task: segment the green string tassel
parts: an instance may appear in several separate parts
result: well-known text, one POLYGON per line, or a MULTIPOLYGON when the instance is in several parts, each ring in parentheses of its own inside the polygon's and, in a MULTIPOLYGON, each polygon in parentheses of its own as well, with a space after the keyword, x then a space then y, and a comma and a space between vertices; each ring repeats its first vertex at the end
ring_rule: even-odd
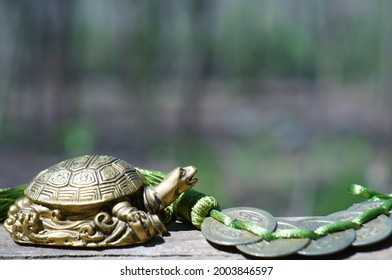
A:
POLYGON ((13 188, 4 189, 0 189, 0 223, 2 223, 7 217, 8 210, 10 206, 14 203, 16 199, 24 195, 24 191, 28 184, 24 184, 13 188))
POLYGON ((185 192, 179 196, 172 205, 173 209, 173 214, 178 218, 182 220, 190 223, 199 229, 200 229, 202 223, 207 216, 209 216, 211 210, 215 209, 218 210, 220 209, 218 202, 214 197, 206 195, 192 189, 185 192))
POLYGON ((385 194, 357 184, 353 184, 350 188, 350 193, 354 195, 363 197, 367 199, 377 200, 386 199, 384 200, 392 198, 392 196, 389 194, 385 194))
POLYGON ((150 186, 155 186, 159 184, 159 183, 163 181, 167 174, 163 172, 154 170, 144 169, 136 167, 134 168, 143 175, 147 181, 147 184, 150 186))

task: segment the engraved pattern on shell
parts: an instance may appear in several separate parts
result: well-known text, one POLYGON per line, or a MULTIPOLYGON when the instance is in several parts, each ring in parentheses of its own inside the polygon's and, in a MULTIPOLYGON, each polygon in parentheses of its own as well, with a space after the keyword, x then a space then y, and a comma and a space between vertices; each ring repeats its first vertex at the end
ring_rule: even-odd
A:
POLYGON ((94 155, 89 156, 82 156, 63 161, 44 170, 37 175, 31 182, 24 192, 26 196, 37 203, 63 205, 65 206, 82 205, 107 202, 126 196, 132 195, 143 185, 144 177, 137 172, 135 168, 125 161, 110 156, 94 155))
POLYGON ((70 182, 70 186, 77 187, 77 188, 81 187, 97 185, 98 182, 96 176, 95 172, 96 171, 87 169, 88 170, 82 170, 74 173, 70 182))
POLYGON ((47 183, 54 187, 61 187, 65 186, 68 182, 71 175, 71 172, 67 170, 64 169, 64 170, 53 171, 53 172, 47 183))

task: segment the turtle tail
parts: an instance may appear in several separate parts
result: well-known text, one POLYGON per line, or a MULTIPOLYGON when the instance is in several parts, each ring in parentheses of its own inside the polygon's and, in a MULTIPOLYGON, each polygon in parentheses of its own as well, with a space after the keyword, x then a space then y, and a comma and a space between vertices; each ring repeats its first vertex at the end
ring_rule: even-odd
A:
POLYGON ((16 201, 16 199, 24 195, 24 191, 28 184, 24 184, 19 186, 11 188, 4 189, 0 189, 0 223, 2 223, 7 217, 8 210, 11 205, 16 201))

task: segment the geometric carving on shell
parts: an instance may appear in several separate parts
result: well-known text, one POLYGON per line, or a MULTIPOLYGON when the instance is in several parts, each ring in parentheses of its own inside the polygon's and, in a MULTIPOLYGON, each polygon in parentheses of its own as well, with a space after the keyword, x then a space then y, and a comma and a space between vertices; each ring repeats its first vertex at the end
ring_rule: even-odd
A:
POLYGON ((74 189, 68 188, 65 190, 61 190, 61 192, 59 191, 57 195, 57 200, 62 201, 73 201, 78 200, 79 193, 77 189, 74 189))
POLYGON ((39 193, 40 199, 41 199, 45 201, 57 200, 58 196, 58 190, 59 189, 48 186, 46 188, 42 189, 41 190, 40 195, 39 193))
POLYGON ((98 183, 95 172, 94 170, 84 169, 85 170, 78 171, 73 173, 72 176, 71 181, 70 179, 69 185, 75 187, 84 187, 88 186, 97 185, 98 183))
POLYGON ((110 156, 102 155, 98 155, 93 158, 89 164, 89 167, 93 169, 97 169, 102 166, 105 165, 107 165, 117 159, 115 158, 110 156))
POLYGON ((99 172, 101 182, 113 182, 121 175, 120 171, 111 165, 107 166, 105 166, 100 169, 99 172))
POLYGON ((124 177, 120 179, 122 180, 117 181, 116 185, 118 186, 119 192, 126 195, 126 194, 130 194, 134 192, 134 190, 137 186, 136 184, 140 182, 140 181, 135 183, 135 181, 131 181, 129 180, 125 177, 124 177))
POLYGON ((132 166, 126 162, 122 160, 118 160, 114 162, 113 165, 114 166, 117 168, 122 172, 126 172, 126 171, 130 170, 134 171, 135 170, 133 166, 132 166))
POLYGON ((36 180, 41 183, 43 183, 43 184, 47 182, 50 177, 54 172, 54 170, 52 169, 47 169, 42 171, 36 176, 37 177, 33 180, 36 180))
POLYGON ((81 170, 85 168, 86 168, 88 161, 92 158, 89 156, 82 156, 69 160, 68 165, 68 169, 72 171, 76 171, 81 170))
POLYGON ((65 169, 61 169, 53 172, 47 182, 50 185, 54 187, 58 187, 59 188, 67 185, 69 181, 70 175, 71 177, 71 172, 65 169))
POLYGON ((63 161, 39 173, 31 182, 25 191, 25 195, 34 201, 45 203, 62 204, 66 208, 71 209, 72 205, 78 205, 91 204, 111 201, 118 198, 134 194, 143 184, 145 179, 132 165, 122 160, 110 156, 93 155, 79 157, 63 161))
POLYGON ((100 188, 99 190, 98 186, 94 186, 96 187, 83 188, 79 188, 79 196, 78 201, 82 202, 85 201, 96 201, 101 199, 102 198, 100 188))

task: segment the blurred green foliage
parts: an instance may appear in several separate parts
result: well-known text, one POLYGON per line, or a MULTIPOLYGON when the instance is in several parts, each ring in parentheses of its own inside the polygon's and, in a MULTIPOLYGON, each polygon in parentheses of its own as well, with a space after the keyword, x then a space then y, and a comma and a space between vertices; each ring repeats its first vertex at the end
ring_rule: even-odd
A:
MULTIPOLYGON (((173 166, 193 164, 199 168, 199 190, 217 197, 224 207, 247 205, 268 209, 278 215, 292 214, 305 215, 326 213, 344 208, 353 202, 346 189, 354 182, 387 191, 392 181, 390 173, 391 112, 390 77, 392 73, 392 21, 389 15, 392 4, 386 1, 375 2, 370 0, 328 1, 301 0, 293 2, 280 0, 254 1, 218 0, 144 1, 62 1, 44 0, 38 5, 31 0, 0 2, 0 156, 0 184, 11 185, 16 180, 28 180, 29 173, 6 172, 16 170, 20 163, 50 155, 58 160, 79 154, 106 153, 121 157, 140 167, 169 171, 173 166), (21 160, 14 159, 17 150, 21 160)), ((45 167, 31 164, 29 169, 34 173, 45 167)))
POLYGON ((78 121, 64 124, 58 128, 58 137, 57 135, 58 146, 56 147, 61 147, 67 155, 72 156, 76 156, 82 154, 90 154, 94 151, 95 136, 95 132, 92 125, 87 123, 82 120, 78 121))

